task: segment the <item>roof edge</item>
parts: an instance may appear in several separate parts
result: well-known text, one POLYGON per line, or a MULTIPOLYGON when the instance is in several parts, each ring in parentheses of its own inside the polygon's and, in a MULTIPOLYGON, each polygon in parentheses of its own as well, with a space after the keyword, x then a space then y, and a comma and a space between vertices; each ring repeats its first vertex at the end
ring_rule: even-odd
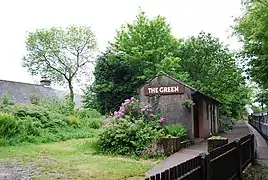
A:
POLYGON ((203 92, 189 85, 185 84, 186 83, 180 80, 176 79, 170 75, 166 73, 162 72, 160 72, 160 73, 156 75, 156 76, 145 82, 146 83, 139 88, 139 89, 145 85, 149 83, 154 79, 161 76, 165 76, 177 82, 182 84, 190 89, 194 91, 194 93, 198 93, 204 96, 208 97, 208 98, 213 100, 220 104, 224 104, 222 102, 211 96, 206 94, 203 92))
POLYGON ((9 80, 6 80, 0 79, 0 81, 12 83, 17 83, 22 84, 29 85, 33 86, 31 85, 38 86, 42 86, 44 85, 31 83, 21 82, 9 80))

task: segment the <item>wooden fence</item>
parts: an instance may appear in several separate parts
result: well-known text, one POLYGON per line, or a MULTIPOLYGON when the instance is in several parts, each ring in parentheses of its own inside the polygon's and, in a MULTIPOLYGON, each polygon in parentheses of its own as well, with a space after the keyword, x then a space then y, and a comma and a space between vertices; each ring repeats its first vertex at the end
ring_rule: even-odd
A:
POLYGON ((249 164, 253 161, 255 156, 254 147, 254 135, 250 133, 249 135, 225 145, 214 150, 209 153, 203 153, 196 157, 164 171, 145 179, 148 180, 227 180, 238 179, 242 177, 242 173, 249 164))
POLYGON ((257 114, 252 114, 251 118, 249 119, 249 123, 266 139, 268 142, 268 113, 255 113, 257 114))

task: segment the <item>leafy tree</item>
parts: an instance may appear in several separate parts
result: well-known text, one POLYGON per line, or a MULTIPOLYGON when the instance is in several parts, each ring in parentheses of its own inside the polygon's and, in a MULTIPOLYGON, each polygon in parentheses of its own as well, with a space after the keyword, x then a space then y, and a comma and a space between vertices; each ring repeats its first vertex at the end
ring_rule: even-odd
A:
POLYGON ((175 72, 179 66, 180 59, 178 57, 178 48, 181 41, 176 39, 171 33, 171 28, 164 18, 160 16, 150 19, 146 16, 144 12, 141 12, 133 23, 124 25, 118 32, 115 38, 115 42, 111 45, 112 52, 116 54, 121 56, 123 60, 127 62, 136 70, 137 74, 137 78, 143 81, 149 79, 153 77, 160 72, 163 71, 180 79, 185 79, 187 74, 175 72))
MULTIPOLYGON (((136 90, 142 86, 146 81, 152 78, 159 73, 163 71, 180 79, 185 79, 188 75, 182 72, 177 72, 180 60, 178 57, 178 48, 181 41, 176 39, 171 33, 171 28, 164 18, 160 16, 150 19, 142 12, 137 17, 133 23, 124 25, 118 32, 113 43, 111 43, 106 52, 101 56, 99 58, 96 65, 94 74, 96 79, 93 86, 93 90, 95 94, 95 100, 99 110, 103 113, 108 113, 117 109, 123 100, 136 94, 136 90)), ((85 102, 89 102, 89 98, 88 100, 85 102)))
POLYGON ((73 84, 74 80, 79 80, 82 74, 88 70, 88 64, 92 62, 91 58, 96 48, 96 40, 95 36, 89 27, 79 26, 81 27, 74 26, 70 26, 64 29, 59 27, 53 27, 49 29, 39 29, 34 32, 29 32, 26 42, 27 53, 23 60, 23 66, 27 68, 29 72, 33 75, 38 75, 45 76, 49 78, 55 82, 59 84, 67 84, 69 88, 70 94, 70 102, 74 103, 74 97, 73 84))
POLYGON ((188 83, 206 93, 210 95, 215 97, 223 103, 222 112, 223 114, 237 117, 240 111, 244 110, 244 106, 249 99, 250 95, 248 89, 245 84, 245 80, 242 74, 243 70, 239 69, 236 63, 236 60, 233 53, 215 38, 211 34, 207 34, 202 32, 196 37, 192 37, 186 40, 181 44, 180 49, 181 67, 182 71, 187 72, 189 76, 186 81, 188 83))
POLYGON ((268 112, 268 108, 266 107, 262 107, 264 108, 257 106, 252 106, 253 113, 267 112, 268 112))
POLYGON ((243 3, 244 7, 244 12, 241 17, 236 19, 236 24, 234 27, 235 34, 239 37, 241 42, 243 42, 243 48, 241 52, 241 56, 247 64, 247 69, 252 79, 259 84, 265 88, 268 88, 267 77, 268 79, 268 18, 268 0, 244 0, 243 3))
POLYGON ((137 88, 137 84, 135 81, 135 77, 136 73, 134 68, 127 63, 127 62, 122 60, 120 56, 116 56, 116 55, 108 51, 102 55, 98 58, 94 73, 95 79, 93 86, 88 88, 85 92, 84 106, 88 108, 95 108, 102 113, 108 113, 117 110, 121 103, 125 98, 130 96, 135 95, 135 91, 137 88))
POLYGON ((261 89, 257 95, 256 96, 255 102, 257 102, 261 103, 262 106, 265 105, 267 106, 268 104, 268 90, 266 89, 261 89))

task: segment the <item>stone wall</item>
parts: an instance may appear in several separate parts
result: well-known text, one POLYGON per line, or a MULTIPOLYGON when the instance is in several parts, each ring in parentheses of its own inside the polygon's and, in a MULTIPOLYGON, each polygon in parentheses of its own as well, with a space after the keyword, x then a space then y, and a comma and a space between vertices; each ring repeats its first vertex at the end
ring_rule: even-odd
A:
POLYGON ((181 94, 163 95, 161 95, 145 96, 144 92, 144 88, 149 85, 149 86, 158 85, 166 86, 169 85, 174 85, 179 84, 178 82, 166 76, 160 76, 155 78, 148 84, 147 84, 141 88, 140 93, 140 101, 146 103, 150 103, 161 111, 165 118, 165 123, 173 123, 171 124, 178 123, 178 122, 186 126, 186 127, 188 131, 188 135, 193 138, 193 108, 186 108, 181 105, 181 101, 188 99, 192 99, 191 95, 193 92, 190 88, 186 87, 185 88, 185 93, 181 94))

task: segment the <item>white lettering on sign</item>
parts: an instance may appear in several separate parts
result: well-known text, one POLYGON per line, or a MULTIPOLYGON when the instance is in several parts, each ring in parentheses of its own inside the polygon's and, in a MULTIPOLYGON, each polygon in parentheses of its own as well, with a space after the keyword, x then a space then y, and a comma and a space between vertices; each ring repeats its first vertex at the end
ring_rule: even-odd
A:
POLYGON ((154 88, 148 88, 149 93, 156 94, 158 93, 158 87, 154 88))
POLYGON ((177 87, 161 87, 157 88, 159 87, 152 88, 148 88, 149 93, 152 94, 150 93, 154 94, 159 92, 162 93, 168 93, 179 92, 179 86, 175 86, 177 87))
POLYGON ((179 84, 179 85, 162 86, 150 86, 146 88, 145 89, 145 95, 156 94, 183 94, 185 90, 184 91, 184 86, 179 84))
POLYGON ((174 88, 174 92, 179 92, 179 86, 175 86, 177 87, 172 87, 174 88))

